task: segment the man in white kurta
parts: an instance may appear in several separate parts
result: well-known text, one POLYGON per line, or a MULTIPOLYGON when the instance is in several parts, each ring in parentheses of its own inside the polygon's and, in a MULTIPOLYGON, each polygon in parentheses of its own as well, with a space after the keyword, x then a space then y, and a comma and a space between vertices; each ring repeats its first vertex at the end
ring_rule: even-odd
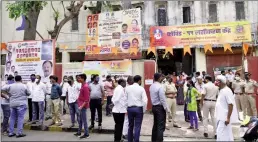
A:
POLYGON ((219 94, 218 97, 216 104, 216 108, 217 124, 217 141, 234 141, 234 140, 231 123, 235 120, 235 117, 233 111, 233 105, 235 105, 235 102, 233 93, 230 88, 226 86, 226 80, 227 80, 225 76, 220 75, 218 76, 217 77, 217 81, 220 88, 219 94))

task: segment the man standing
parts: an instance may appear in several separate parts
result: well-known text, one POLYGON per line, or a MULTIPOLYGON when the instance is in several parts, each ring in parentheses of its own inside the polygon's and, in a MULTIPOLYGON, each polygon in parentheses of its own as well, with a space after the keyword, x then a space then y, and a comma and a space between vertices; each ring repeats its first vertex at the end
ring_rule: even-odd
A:
MULTIPOLYGON (((27 87, 30 93, 32 93, 35 86, 35 81, 36 77, 35 74, 31 74, 30 77, 31 81, 27 82, 27 87)), ((29 118, 28 122, 32 121, 32 109, 33 111, 32 106, 32 96, 34 95, 30 94, 28 98, 28 104, 29 114, 29 118)), ((39 117, 38 113, 36 119, 40 118, 39 117)), ((38 110, 38 106, 36 109, 38 110)))
POLYGON ((234 120, 236 116, 232 113, 233 111, 233 105, 235 105, 233 92, 231 90, 226 84, 227 83, 226 78, 226 77, 222 75, 218 75, 217 78, 218 85, 220 89, 218 97, 216 104, 216 108, 217 124, 217 128, 216 133, 217 131, 217 141, 234 141, 232 128, 231 124, 234 120))
POLYGON ((154 82, 150 87, 150 94, 152 105, 152 110, 154 117, 154 122, 152 130, 152 136, 151 141, 156 142, 156 141, 161 142, 163 141, 163 134, 165 130, 166 116, 166 112, 170 113, 170 111, 167 104, 166 99, 165 93, 163 88, 161 84, 162 80, 162 75, 159 73, 155 73, 154 76, 154 82))
POLYGON ((207 83, 205 85, 204 83, 203 89, 201 93, 202 93, 201 106, 203 106, 203 112, 204 118, 203 122, 204 128, 204 137, 208 137, 208 122, 209 114, 210 114, 212 122, 213 127, 213 131, 215 135, 215 139, 216 137, 216 128, 215 115, 214 117, 216 101, 219 92, 219 88, 212 83, 212 78, 210 76, 206 76, 205 79, 207 83))
POLYGON ((187 77, 183 87, 184 93, 184 101, 185 99, 184 112, 185 120, 186 122, 190 122, 190 118, 187 108, 187 102, 186 100, 187 96, 186 98, 187 94, 188 87, 187 86, 187 82, 191 80, 191 77, 187 77))
POLYGON ((102 129, 101 124, 102 126, 102 106, 104 99, 104 90, 103 86, 99 83, 99 75, 95 74, 93 77, 94 82, 89 85, 90 93, 90 102, 91 118, 91 127, 90 125, 89 129, 93 129, 94 127, 95 116, 96 110, 97 108, 98 116, 98 129, 100 130, 102 129))
POLYGON ((143 115, 146 109, 148 100, 145 90, 142 86, 140 86, 142 81, 141 76, 137 75, 135 76, 134 77, 134 84, 129 86, 125 89, 127 101, 128 101, 128 107, 127 109, 129 122, 128 137, 128 142, 139 142, 141 128, 143 117, 143 115))
POLYGON ((60 97, 62 94, 62 90, 60 86, 57 82, 58 81, 58 77, 57 77, 53 75, 54 76, 50 76, 50 80, 52 85, 51 90, 51 97, 50 95, 51 100, 52 112, 53 110, 52 115, 53 124, 57 124, 55 125, 60 126, 62 125, 60 115, 60 97))
MULTIPOLYGON (((241 80, 240 75, 241 74, 237 73, 236 72, 235 79, 232 84, 232 88, 235 94, 235 98, 238 114, 239 117, 239 112, 243 111, 243 118, 245 119, 247 112, 246 103, 247 99, 246 101, 246 97, 243 93, 244 88, 244 84, 245 86, 244 81, 241 80)), ((240 120, 240 117, 239 118, 240 120)))
POLYGON ((66 104, 67 100, 66 102, 67 91, 68 85, 69 87, 67 76, 65 76, 67 75, 63 76, 63 80, 60 85, 62 89, 62 94, 60 98, 61 100, 61 104, 60 102, 61 106, 60 107, 62 108, 60 110, 62 111, 60 113, 63 115, 67 113, 68 113, 68 108, 66 104))
POLYGON ((46 103, 45 107, 46 111, 46 116, 45 120, 53 119, 52 118, 52 112, 51 107, 52 103, 51 98, 51 91, 52 85, 50 81, 46 82, 44 82, 46 85, 46 99, 45 103, 46 103))
POLYGON ((229 88, 233 89, 232 88, 232 83, 234 80, 235 76, 232 71, 233 70, 229 69, 226 75, 227 80, 229 88))
POLYGON ((107 100, 106 109, 106 116, 111 116, 111 112, 110 105, 112 103, 111 98, 112 100, 113 93, 115 86, 114 82, 109 74, 106 78, 106 82, 104 83, 104 87, 106 91, 107 100))
POLYGON ((79 120, 79 128, 77 133, 73 135, 78 136, 82 139, 83 138, 89 138, 89 131, 87 122, 87 109, 89 108, 90 98, 90 94, 88 84, 86 82, 87 76, 84 74, 80 74, 78 78, 78 80, 82 85, 81 87, 79 96, 77 102, 78 100, 79 112, 80 115, 79 120), (82 126, 83 124, 84 126, 84 135, 81 136, 82 126))
POLYGON ((10 97, 11 116, 10 121, 9 131, 9 135, 7 136, 11 137, 15 136, 14 131, 14 127, 16 120, 18 120, 17 125, 16 136, 17 138, 26 136, 27 135, 23 134, 23 128, 24 116, 26 112, 27 108, 27 97, 29 94, 28 89, 27 91, 27 86, 22 83, 22 79, 21 76, 17 75, 19 76, 15 76, 15 83, 4 87, 0 90, 4 93, 7 93, 10 97))
MULTIPOLYGON (((180 128, 176 123, 176 118, 175 120, 176 114, 176 104, 177 106, 176 102, 177 90, 174 83, 173 82, 171 77, 167 77, 168 82, 165 85, 165 95, 167 96, 167 100, 168 106, 170 110, 172 119, 173 127, 180 128)), ((170 119, 171 119, 171 118, 167 118, 170 119)))
POLYGON ((35 84, 34 88, 31 93, 32 95, 32 104, 33 112, 32 119, 33 123, 37 123, 35 122, 37 119, 37 114, 39 114, 39 122, 42 126, 44 119, 44 110, 45 98, 46 90, 46 86, 45 84, 41 82, 41 76, 37 75, 36 77, 35 84), (39 108, 38 110, 36 109, 39 108))
POLYGON ((251 74, 249 73, 245 73, 245 83, 244 88, 245 86, 245 91, 247 99, 247 104, 248 116, 258 117, 257 116, 256 101, 255 87, 258 87, 258 83, 254 80, 250 79, 251 74))
MULTIPOLYGON (((197 82, 195 84, 195 88, 199 91, 197 92, 201 92, 199 93, 203 92, 204 85, 202 77, 198 76, 197 78, 197 82)), ((199 121, 203 121, 201 109, 201 97, 197 97, 196 101, 197 99, 197 111, 199 119, 199 121)))

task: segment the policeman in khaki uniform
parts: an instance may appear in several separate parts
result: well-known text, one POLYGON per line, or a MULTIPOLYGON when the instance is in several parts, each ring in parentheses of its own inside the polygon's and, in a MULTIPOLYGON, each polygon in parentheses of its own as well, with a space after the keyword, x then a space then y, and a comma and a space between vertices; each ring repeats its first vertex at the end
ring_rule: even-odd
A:
POLYGON ((204 133, 204 137, 208 137, 208 122, 209 114, 210 114, 212 122, 214 137, 216 138, 216 119, 214 115, 215 115, 215 110, 217 97, 219 92, 219 88, 212 83, 212 78, 210 76, 206 76, 205 79, 207 83, 205 85, 204 83, 204 88, 203 88, 201 104, 203 107, 203 117, 204 133))
MULTIPOLYGON (((243 94, 244 85, 245 85, 244 81, 240 78, 240 74, 236 72, 235 79, 232 84, 232 88, 235 94, 235 100, 237 108, 238 114, 239 117, 239 112, 242 112, 243 110, 243 118, 245 119, 247 113, 247 109, 246 106, 247 102, 245 94, 243 94)), ((240 120, 240 117, 239 118, 240 120)))
POLYGON ((244 83, 246 97, 247 99, 247 110, 248 116, 258 117, 257 116, 256 101, 255 87, 258 87, 258 83, 254 80, 250 79, 251 74, 249 73, 245 73, 245 85, 244 83))

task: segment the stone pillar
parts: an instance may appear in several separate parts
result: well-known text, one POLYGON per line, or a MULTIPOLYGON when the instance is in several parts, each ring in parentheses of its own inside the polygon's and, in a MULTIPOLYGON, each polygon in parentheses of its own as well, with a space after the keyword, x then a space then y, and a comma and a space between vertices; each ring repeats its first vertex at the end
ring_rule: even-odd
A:
POLYGON ((142 36, 143 42, 143 49, 148 49, 146 48, 150 47, 150 26, 152 26, 156 25, 155 18, 155 1, 145 1, 144 4, 144 13, 142 18, 144 19, 143 24, 143 29, 142 27, 143 32, 142 36))
POLYGON ((71 62, 70 61, 70 55, 67 51, 63 51, 62 54, 62 64, 67 63, 71 62))
POLYGON ((167 10, 168 24, 169 26, 176 25, 177 25, 177 20, 178 20, 176 16, 180 14, 178 12, 177 14, 178 5, 178 1, 167 1, 167 10))

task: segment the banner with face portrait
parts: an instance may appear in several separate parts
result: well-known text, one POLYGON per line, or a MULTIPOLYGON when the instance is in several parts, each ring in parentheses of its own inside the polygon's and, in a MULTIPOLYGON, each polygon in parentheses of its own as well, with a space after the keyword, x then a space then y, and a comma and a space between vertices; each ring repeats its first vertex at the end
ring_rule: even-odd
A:
POLYGON ((85 52, 86 54, 90 54, 93 50, 93 48, 98 46, 98 18, 99 20, 98 16, 100 15, 96 14, 92 14, 94 15, 88 15, 87 18, 86 35, 86 47, 85 52))
MULTIPOLYGON (((92 60, 99 59, 97 60, 116 59, 137 59, 141 58, 142 41, 141 30, 141 11, 138 7, 137 9, 131 9, 119 11, 110 12, 106 12, 98 14, 98 25, 96 29, 97 33, 97 37, 91 38, 86 38, 86 48, 85 55, 86 53, 85 60, 92 60), (93 54, 94 47, 100 47, 101 49, 99 54, 93 54), (117 48, 118 54, 115 56, 111 49, 113 48, 117 48), (133 47, 135 52, 130 52, 133 47), (97 39, 97 45, 95 43, 97 39)), ((88 21, 87 26, 90 27, 91 20, 89 16, 87 20, 88 21)), ((89 30, 85 31, 89 33, 89 30)), ((88 15, 91 16, 93 15, 88 15)))
POLYGON ((6 57, 5 74, 6 75, 21 75, 24 82, 26 82, 30 80, 30 76, 31 74, 40 75, 41 77, 41 81, 44 82, 48 82, 49 80, 50 75, 53 75, 54 71, 54 56, 55 58, 54 45, 55 44, 54 40, 45 40, 41 41, 28 41, 14 42, 10 42, 7 44, 8 48, 8 52, 6 57))

